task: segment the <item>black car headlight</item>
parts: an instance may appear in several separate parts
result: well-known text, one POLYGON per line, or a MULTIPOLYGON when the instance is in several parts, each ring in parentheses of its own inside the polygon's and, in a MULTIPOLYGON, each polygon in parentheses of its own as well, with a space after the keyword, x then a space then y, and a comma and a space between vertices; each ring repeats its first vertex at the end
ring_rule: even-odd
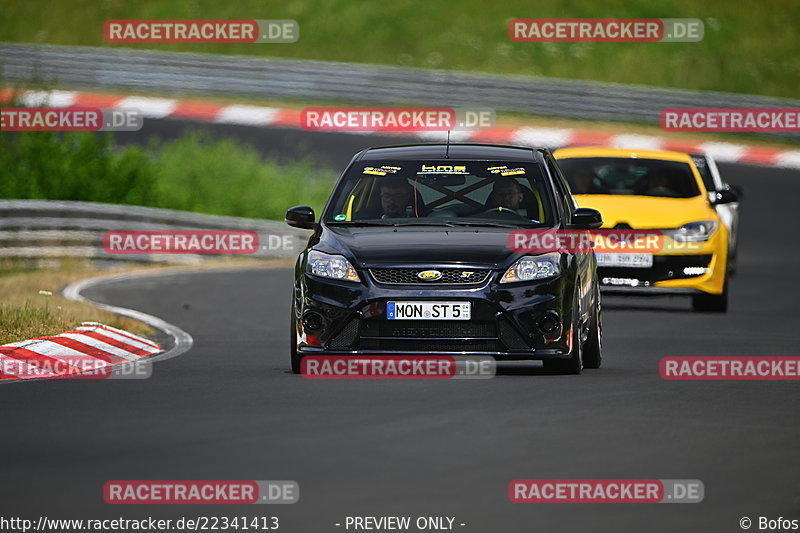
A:
POLYGON ((328 254, 313 249, 309 253, 307 265, 307 272, 316 276, 333 279, 359 282, 360 279, 357 273, 350 263, 344 256, 328 254))
POLYGON ((560 253, 550 253, 539 256, 525 256, 519 259, 506 271, 499 283, 505 283, 538 280, 556 277, 560 274, 560 253))

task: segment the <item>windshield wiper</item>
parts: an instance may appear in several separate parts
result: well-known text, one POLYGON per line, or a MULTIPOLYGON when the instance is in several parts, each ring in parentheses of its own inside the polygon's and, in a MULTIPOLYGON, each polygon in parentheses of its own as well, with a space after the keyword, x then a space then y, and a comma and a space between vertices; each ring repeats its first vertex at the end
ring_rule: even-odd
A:
POLYGON ((371 221, 356 221, 346 222, 328 222, 327 225, 346 226, 389 226, 393 227, 410 226, 432 226, 436 227, 440 226, 455 227, 455 225, 446 221, 431 221, 425 222, 421 221, 401 222, 371 221))
POLYGON ((391 222, 375 221, 335 221, 331 222, 326 222, 327 225, 344 226, 395 226, 396 224, 391 222))
POLYGON ((490 221, 482 222, 458 221, 452 221, 448 223, 452 225, 463 226, 482 226, 491 227, 512 228, 516 228, 527 227, 523 226, 511 224, 507 224, 496 222, 488 222, 490 221))
POLYGON ((383 226, 402 227, 406 226, 457 227, 489 227, 512 228, 530 228, 530 225, 518 225, 487 221, 458 221, 448 220, 438 221, 431 220, 427 221, 390 222, 384 221, 361 221, 339 222, 335 221, 326 223, 329 225, 344 226, 383 226))
POLYGON ((455 224, 449 221, 412 221, 406 222, 393 223, 394 226, 440 226, 455 227, 455 224))

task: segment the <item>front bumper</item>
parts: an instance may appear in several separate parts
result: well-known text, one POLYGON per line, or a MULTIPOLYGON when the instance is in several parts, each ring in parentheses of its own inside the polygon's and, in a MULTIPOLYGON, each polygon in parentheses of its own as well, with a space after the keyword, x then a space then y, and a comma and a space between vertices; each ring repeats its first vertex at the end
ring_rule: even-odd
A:
POLYGON ((606 267, 598 267, 597 272, 601 289, 604 293, 619 294, 721 294, 724 289, 727 272, 727 233, 719 230, 709 241, 702 243, 691 243, 691 253, 654 254, 652 268, 606 267))
POLYGON ((563 295, 572 293, 564 278, 502 285, 498 283, 501 273, 493 270, 484 282, 476 286, 394 285, 378 283, 370 272, 360 270, 361 283, 337 281, 299 273, 295 287, 294 316, 298 354, 384 355, 488 355, 507 360, 561 358, 569 357, 568 335, 571 327, 571 303, 565 308, 563 295), (404 320, 386 320, 386 302, 397 301, 467 301, 471 303, 472 315, 470 321, 404 320), (548 332, 541 326, 544 316, 554 317, 559 326, 548 332), (309 315, 315 315, 321 327, 309 328, 309 315))

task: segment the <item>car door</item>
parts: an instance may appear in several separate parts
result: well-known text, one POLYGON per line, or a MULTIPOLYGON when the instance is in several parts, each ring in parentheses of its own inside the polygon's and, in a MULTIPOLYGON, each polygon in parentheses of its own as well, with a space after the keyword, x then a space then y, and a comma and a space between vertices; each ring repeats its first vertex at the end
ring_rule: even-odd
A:
MULTIPOLYGON (((576 264, 577 276, 576 285, 579 295, 582 320, 587 320, 593 295, 591 289, 594 285, 596 274, 596 259, 593 252, 571 254, 576 264)), ((555 159, 548 153, 546 159, 548 170, 552 177, 558 199, 559 209, 562 213, 564 223, 561 227, 568 225, 578 205, 571 193, 568 184, 555 159)))

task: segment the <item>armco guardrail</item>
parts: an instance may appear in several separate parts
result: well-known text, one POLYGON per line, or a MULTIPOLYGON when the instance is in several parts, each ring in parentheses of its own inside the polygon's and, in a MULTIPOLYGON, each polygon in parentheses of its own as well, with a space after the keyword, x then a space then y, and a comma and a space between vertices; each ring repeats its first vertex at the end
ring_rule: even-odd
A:
POLYGON ((282 222, 225 216, 209 215, 155 208, 75 201, 23 200, 0 200, 0 258, 69 258, 108 259, 147 262, 196 263, 219 255, 183 254, 114 254, 106 252, 103 246, 103 236, 109 230, 126 231, 155 230, 161 231, 182 230, 231 230, 254 231, 259 235, 259 251, 240 257, 275 258, 294 258, 304 247, 310 232, 289 227, 282 222))
POLYGON ((616 84, 517 76, 506 76, 349 63, 135 50, 129 49, 0 43, 0 81, 19 83, 45 82, 66 88, 98 88, 172 94, 204 94, 352 102, 362 104, 490 107, 497 111, 520 112, 546 116, 657 123, 660 111, 665 108, 720 107, 772 108, 800 107, 800 100, 725 93, 665 89, 616 84))

